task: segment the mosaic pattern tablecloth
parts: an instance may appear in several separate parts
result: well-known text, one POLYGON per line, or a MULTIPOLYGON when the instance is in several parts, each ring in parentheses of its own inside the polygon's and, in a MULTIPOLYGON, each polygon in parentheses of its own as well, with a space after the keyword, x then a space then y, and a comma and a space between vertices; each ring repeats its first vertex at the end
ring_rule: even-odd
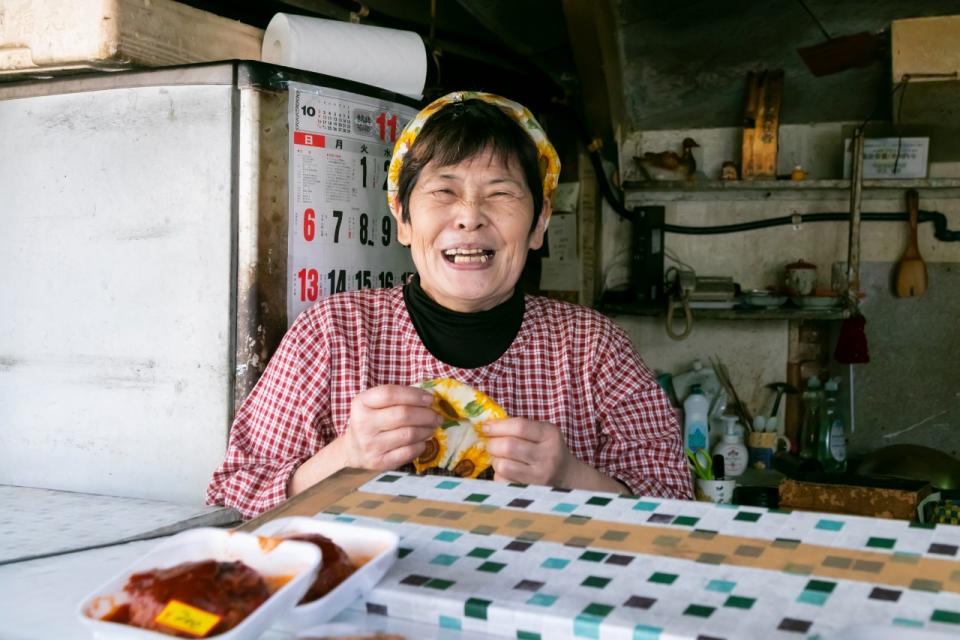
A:
POLYGON ((399 561, 367 599, 368 612, 521 639, 551 638, 822 638, 855 625, 882 624, 897 630, 924 629, 960 634, 960 527, 919 525, 900 521, 622 496, 530 486, 384 473, 332 501, 316 516, 391 528, 402 537, 399 561))

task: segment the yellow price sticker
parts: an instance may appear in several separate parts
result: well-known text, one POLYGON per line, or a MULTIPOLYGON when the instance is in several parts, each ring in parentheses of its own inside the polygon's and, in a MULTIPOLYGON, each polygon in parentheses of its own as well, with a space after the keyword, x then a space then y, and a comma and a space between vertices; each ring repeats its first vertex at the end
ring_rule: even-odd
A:
POLYGON ((170 600, 161 612, 155 617, 155 622, 198 637, 205 637, 215 626, 221 620, 222 616, 202 610, 177 600, 170 600))

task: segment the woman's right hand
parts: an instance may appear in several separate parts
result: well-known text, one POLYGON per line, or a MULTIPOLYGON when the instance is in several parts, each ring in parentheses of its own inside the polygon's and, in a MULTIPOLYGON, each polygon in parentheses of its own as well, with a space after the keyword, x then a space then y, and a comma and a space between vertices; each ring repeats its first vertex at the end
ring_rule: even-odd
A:
POLYGON ((347 430, 342 434, 346 466, 379 471, 392 470, 415 459, 424 451, 425 444, 442 421, 442 417, 430 408, 434 397, 430 392, 412 387, 397 385, 381 385, 363 391, 353 398, 347 430))

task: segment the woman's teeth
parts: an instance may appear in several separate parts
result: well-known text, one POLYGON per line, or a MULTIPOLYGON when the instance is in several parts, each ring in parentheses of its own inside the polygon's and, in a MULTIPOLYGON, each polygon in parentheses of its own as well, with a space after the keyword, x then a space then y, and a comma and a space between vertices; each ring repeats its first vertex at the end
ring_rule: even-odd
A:
POLYGON ((494 253, 492 250, 478 249, 451 249, 442 251, 446 259, 455 263, 483 263, 491 259, 494 253))

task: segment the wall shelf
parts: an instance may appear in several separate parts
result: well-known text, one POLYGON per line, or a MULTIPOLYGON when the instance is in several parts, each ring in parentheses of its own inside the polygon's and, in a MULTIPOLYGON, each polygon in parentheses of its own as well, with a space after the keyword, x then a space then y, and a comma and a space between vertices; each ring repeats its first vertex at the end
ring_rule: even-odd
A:
MULTIPOLYGON (((775 308, 734 308, 730 309, 696 308, 691 309, 694 319, 739 320, 842 320, 851 314, 844 308, 819 309, 815 308, 799 308, 791 306, 775 308)), ((667 315, 667 305, 643 303, 602 303, 599 310, 607 316, 615 316, 619 315, 657 317, 667 315)), ((676 308, 675 315, 678 319, 683 315, 682 309, 676 308)))
MULTIPOLYGON (((624 189, 630 201, 659 202, 701 200, 707 197, 717 200, 793 200, 816 199, 849 199, 850 179, 796 181, 784 180, 723 181, 719 180, 695 181, 625 182, 624 189)), ((938 196, 960 196, 960 178, 930 178, 926 179, 864 179, 864 199, 902 198, 904 190, 913 188, 919 191, 923 197, 925 191, 936 190, 938 196)))

